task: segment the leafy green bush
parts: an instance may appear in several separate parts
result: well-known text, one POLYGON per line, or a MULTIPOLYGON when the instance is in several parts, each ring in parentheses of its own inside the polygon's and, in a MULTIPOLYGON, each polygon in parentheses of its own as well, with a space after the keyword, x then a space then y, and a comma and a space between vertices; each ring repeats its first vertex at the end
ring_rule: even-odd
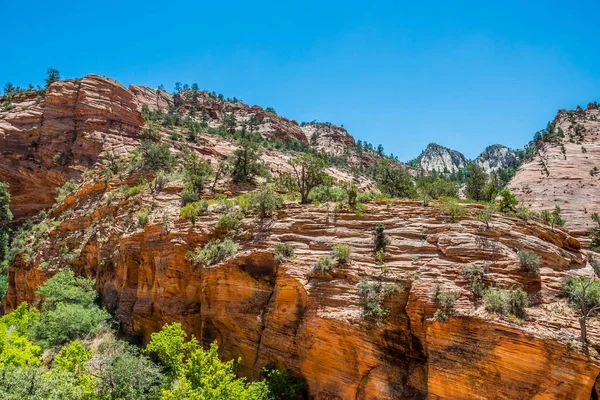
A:
POLYGON ((273 252, 274 256, 276 262, 280 263, 286 260, 294 258, 294 250, 293 246, 289 243, 280 243, 275 244, 273 252))
POLYGON ((378 320, 385 318, 389 314, 390 310, 383 307, 383 301, 390 296, 398 291, 398 286, 394 284, 384 284, 379 281, 370 281, 365 278, 360 278, 357 286, 359 293, 362 297, 363 301, 363 317, 378 320))
POLYGON ((275 193, 271 187, 267 186, 263 186, 256 191, 250 194, 249 202, 250 208, 258 212, 259 217, 263 219, 269 216, 276 210, 283 206, 283 201, 282 197, 275 193))
POLYGON ((284 172, 277 177, 277 183, 279 187, 288 191, 301 194, 300 195, 302 205, 310 202, 309 195, 313 189, 320 185, 331 183, 332 178, 325 172, 325 162, 319 158, 309 154, 303 154, 289 160, 288 163, 292 169, 292 173, 284 172))
POLYGON ((509 189, 505 188, 499 192, 499 196, 501 196, 500 203, 499 201, 498 207, 501 212, 506 213, 510 212, 514 212, 516 211, 515 207, 520 203, 516 197, 509 189))
POLYGON ((144 208, 140 210, 136 213, 137 219, 138 227, 143 228, 144 228, 149 221, 149 215, 150 209, 148 208, 144 208))
POLYGON ((218 240, 212 241, 207 244, 201 249, 197 248, 192 252, 188 252, 188 257, 194 262, 209 266, 219 263, 225 259, 234 255, 238 252, 239 245, 228 238, 222 241, 218 240))
POLYGON ((527 296, 526 292, 519 288, 515 290, 493 288, 485 291, 483 298, 484 304, 486 311, 500 315, 511 314, 518 318, 522 319, 526 317, 526 308, 528 304, 527 296))
POLYGON ((208 208, 208 203, 205 199, 187 204, 181 208, 180 212, 180 216, 191 221, 194 226, 198 216, 205 212, 208 208))
POLYGON ((374 253, 381 251, 385 253, 385 251, 390 242, 389 236, 385 232, 385 228, 383 223, 377 223, 372 232, 373 241, 374 245, 374 253))
POLYGON ((99 347, 99 354, 97 358, 98 368, 98 381, 97 392, 100 399, 160 399, 160 387, 164 380, 159 366, 154 363, 148 358, 140 354, 138 349, 126 343, 111 338, 102 342, 99 347))
POLYGON ((466 215, 466 208, 458 203, 456 199, 452 198, 444 198, 440 201, 439 208, 443 215, 447 216, 450 222, 457 222, 458 219, 466 215))
POLYGON ((345 189, 337 186, 327 185, 320 185, 313 188, 310 192, 308 198, 309 202, 317 202, 322 203, 331 202, 344 201, 348 198, 348 194, 345 189))
POLYGON ((588 261, 590 265, 594 271, 596 277, 600 277, 600 262, 592 253, 588 253, 588 261))
POLYGON ((152 182, 152 186, 154 190, 159 191, 163 189, 169 182, 169 175, 162 171, 159 171, 155 177, 152 182))
POLYGON ((239 208, 234 208, 232 207, 222 214, 217 222, 216 227, 219 230, 225 232, 230 232, 238 230, 241 227, 243 218, 244 216, 239 208))
POLYGON ((72 271, 65 271, 57 274, 51 278, 35 292, 44 299, 41 316, 31 328, 31 336, 45 347, 66 343, 72 340, 83 338, 96 332, 102 323, 110 318, 110 314, 97 306, 95 302, 97 295, 94 281, 83 278, 76 278, 72 271))
POLYGON ((310 271, 314 274, 326 274, 330 272, 333 268, 334 267, 334 263, 331 257, 327 256, 320 256, 317 260, 312 266, 310 271))
POLYGON ((269 175, 269 171, 268 164, 262 161, 261 152, 257 144, 245 139, 239 141, 239 146, 230 158, 230 166, 231 177, 234 182, 254 182, 257 177, 265 177, 269 175))
POLYGON ((133 168, 143 168, 154 171, 163 170, 169 172, 174 168, 177 163, 175 156, 171 153, 169 145, 164 143, 156 143, 152 141, 144 140, 131 154, 133 168))
POLYGON ((204 158, 200 158, 196 152, 192 151, 183 151, 183 159, 184 167, 183 165, 184 176, 183 180, 186 185, 198 192, 202 191, 206 184, 214 174, 214 170, 208 160, 204 158))
POLYGON ((494 207, 492 206, 487 206, 482 210, 478 211, 475 215, 476 219, 480 222, 484 223, 488 229, 489 229, 492 218, 494 211, 494 207))
POLYGON ((375 166, 374 175, 378 187, 383 193, 395 198, 412 198, 416 197, 417 193, 412 177, 406 168, 404 168, 398 163, 387 158, 379 158, 375 166))
POLYGON ((422 176, 416 181, 417 190, 423 198, 438 199, 442 197, 458 197, 458 192, 459 188, 457 183, 448 181, 438 177, 429 175, 430 176, 422 176))
POLYGON ((333 257, 337 259, 339 263, 347 263, 349 260, 351 255, 352 249, 350 245, 342 243, 333 246, 333 257))
POLYGON ((484 292, 483 300, 486 311, 493 313, 502 314, 506 313, 508 307, 506 299, 505 291, 501 289, 496 288, 492 288, 484 292))
POLYGON ((56 200, 59 204, 60 203, 70 194, 74 192, 77 188, 77 184, 76 182, 72 180, 68 180, 65 184, 57 189, 57 196, 56 200))
POLYGON ((268 388, 266 382, 255 382, 247 384, 244 378, 237 378, 235 374, 236 361, 220 362, 217 342, 212 343, 206 352, 195 337, 186 342, 186 335, 179 323, 169 325, 165 325, 162 330, 151 335, 151 340, 146 349, 148 353, 155 354, 159 361, 164 365, 171 380, 177 383, 171 387, 162 391, 163 399, 218 399, 222 398, 246 400, 266 400, 268 396, 268 388))
POLYGON ((357 203, 366 203, 371 201, 377 198, 377 193, 373 191, 369 191, 367 192, 359 192, 356 199, 357 203))
POLYGON ((485 273, 478 266, 474 265, 469 267, 465 267, 461 270, 461 274, 469 281, 469 286, 473 295, 475 299, 479 299, 483 296, 486 289, 486 286, 483 280, 485 273))
POLYGON ((149 187, 148 183, 144 181, 142 181, 142 182, 135 186, 131 187, 125 187, 123 188, 123 192, 126 198, 130 198, 135 196, 145 190, 149 187))
POLYGON ((269 364, 261 370, 261 376, 265 378, 272 399, 277 400, 301 400, 305 385, 303 381, 296 377, 289 369, 279 368, 273 364, 269 364))
POLYGON ((197 202, 199 199, 199 194, 196 188, 189 186, 185 186, 182 190, 180 194, 181 200, 181 205, 184 206, 190 203, 197 202))
POLYGON ((534 253, 530 251, 525 250, 521 250, 519 253, 519 259, 521 267, 526 271, 529 276, 535 278, 539 278, 540 274, 539 272, 540 264, 540 260, 538 256, 534 253))
POLYGON ((432 297, 435 304, 439 307, 434 314, 434 318, 443 321, 447 321, 454 312, 454 308, 458 294, 455 292, 448 292, 442 291, 439 285, 435 285, 433 291, 432 297))

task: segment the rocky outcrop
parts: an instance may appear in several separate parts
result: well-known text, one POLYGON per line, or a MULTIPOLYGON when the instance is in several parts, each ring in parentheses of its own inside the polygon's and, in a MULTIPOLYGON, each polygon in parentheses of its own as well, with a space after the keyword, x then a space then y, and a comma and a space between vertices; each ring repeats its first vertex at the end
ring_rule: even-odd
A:
MULTIPOLYGON (((95 175, 50 212, 44 224, 53 228, 28 244, 33 251, 27 259, 19 257, 10 272, 10 288, 4 304, 8 311, 23 301, 35 302, 35 287, 62 266, 69 265, 81 274, 95 277, 104 303, 120 321, 122 331, 139 335, 144 342, 166 322, 179 321, 206 344, 217 339, 223 358, 243 357, 239 373, 254 379, 265 364, 275 362, 290 368, 306 381, 309 393, 316 398, 441 398, 486 398, 490 392, 501 398, 526 399, 534 394, 547 398, 588 398, 592 392, 600 366, 595 356, 585 355, 567 335, 578 334, 576 314, 568 309, 559 287, 565 274, 590 272, 577 240, 561 229, 552 230, 538 220, 523 221, 495 214, 488 229, 473 216, 482 206, 468 206, 468 215, 456 223, 448 223, 435 206, 424 207, 420 202, 402 201, 370 203, 366 214, 358 216, 353 213, 333 210, 329 205, 314 206, 289 203, 274 218, 260 222, 253 214, 244 219, 240 253, 217 265, 203 268, 188 261, 187 252, 220 235, 215 229, 218 207, 201 216, 194 226, 179 217, 181 182, 173 182, 155 193, 149 189, 129 199, 119 191, 120 184, 134 184, 140 177, 132 176, 122 183, 116 177, 107 182, 95 175), (529 318, 519 324, 488 314, 480 303, 474 301, 460 269, 474 264, 489 267, 488 284, 509 287, 522 286, 530 296, 529 318), (393 285, 392 294, 381 303, 390 313, 379 321, 363 317, 364 298, 359 289, 359 281, 393 285), (310 268, 319 256, 329 254, 333 243, 351 243, 354 252, 349 264, 338 264, 330 274, 315 277, 310 268), (430 298, 435 284, 459 294, 455 314, 444 324, 432 318, 437 307, 430 298), (383 222, 391 239, 383 267, 374 261, 370 232, 376 222, 383 222), (518 249, 534 250, 541 258, 541 280, 528 278, 518 265, 518 249), (281 241, 294 245, 296 258, 276 265, 270 249, 281 241), (149 223, 140 229, 135 215, 142 207, 150 210, 149 223), (58 251, 66 245, 71 252, 58 251)), ((600 340, 599 322, 592 321, 589 328, 592 341, 600 340)))
POLYGON ((356 145, 354 138, 350 135, 348 133, 346 129, 329 123, 314 123, 303 123, 301 128, 312 146, 319 151, 336 155, 340 155, 348 152, 349 149, 353 149, 356 145))
POLYGON ((556 205, 560 206, 566 221, 566 226, 577 234, 585 237, 592 226, 591 214, 600 212, 600 202, 597 201, 600 189, 600 111, 592 102, 586 110, 580 108, 575 111, 560 110, 553 122, 553 140, 541 141, 536 153, 519 168, 509 187, 529 207, 534 210, 552 209, 556 205))
POLYGON ((8 111, 0 111, 0 180, 10 183, 13 200, 13 212, 17 221, 30 216, 55 203, 56 188, 70 178, 78 178, 84 169, 94 166, 106 151, 126 152, 126 148, 136 141, 138 131, 145 122, 142 116, 137 110, 138 106, 132 94, 114 80, 94 75, 89 75, 80 80, 70 80, 53 83, 43 95, 32 94, 18 95, 13 101, 13 108, 8 111))
POLYGON ((430 143, 424 151, 414 160, 408 163, 427 172, 450 173, 455 172, 462 168, 466 167, 467 160, 463 154, 455 150, 452 150, 434 143, 430 143))
POLYGON ((487 147, 474 161, 488 173, 502 168, 513 167, 517 165, 519 161, 514 151, 511 150, 507 147, 499 144, 495 144, 487 147))

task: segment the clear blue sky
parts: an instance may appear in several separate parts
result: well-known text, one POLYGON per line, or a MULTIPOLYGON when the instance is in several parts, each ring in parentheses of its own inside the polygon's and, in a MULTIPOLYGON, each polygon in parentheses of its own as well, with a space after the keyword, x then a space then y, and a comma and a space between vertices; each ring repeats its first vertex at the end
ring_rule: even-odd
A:
POLYGON ((175 81, 199 83, 200 87, 243 99, 247 103, 273 107, 282 115, 301 121, 319 120, 342 124, 357 138, 382 145, 405 161, 416 156, 431 141, 460 150, 473 159, 487 144, 500 143, 520 148, 562 108, 570 108, 600 99, 600 2, 569 3, 562 1, 447 2, 364 2, 304 1, 300 2, 242 1, 113 1, 91 2, 70 1, 54 2, 4 0, 1 7, 3 16, 3 60, 0 64, 0 82, 21 85, 42 83, 47 67, 59 68, 63 77, 80 77, 90 72, 109 76, 126 85, 133 83, 155 86, 162 84, 171 91, 175 81))

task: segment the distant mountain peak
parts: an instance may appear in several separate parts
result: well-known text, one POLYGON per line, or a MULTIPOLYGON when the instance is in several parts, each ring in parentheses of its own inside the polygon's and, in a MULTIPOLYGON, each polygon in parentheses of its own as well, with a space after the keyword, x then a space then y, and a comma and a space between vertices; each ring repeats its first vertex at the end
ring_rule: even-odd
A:
POLYGON ((455 172, 467 165, 467 159, 461 152, 447 148, 436 143, 429 143, 425 150, 415 159, 408 163, 427 172, 436 172, 441 173, 450 172, 455 172))
POLYGON ((492 144, 494 145, 487 146, 479 156, 475 160, 476 163, 488 172, 495 171, 502 168, 512 167, 518 164, 519 160, 515 152, 504 145, 498 144, 492 144))

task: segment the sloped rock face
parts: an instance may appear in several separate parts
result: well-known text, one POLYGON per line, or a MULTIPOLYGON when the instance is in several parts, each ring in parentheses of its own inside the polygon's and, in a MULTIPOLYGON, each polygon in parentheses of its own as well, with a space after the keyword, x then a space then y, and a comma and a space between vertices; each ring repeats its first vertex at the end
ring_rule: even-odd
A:
MULTIPOLYGON (((206 344, 218 340, 223 358, 243 357, 239 373, 255 379, 263 366, 272 361, 292 369, 306 381, 309 393, 316 398, 446 399, 490 397, 525 399, 535 395, 545 398, 590 398, 600 367, 598 360, 561 341, 563 332, 578 333, 576 315, 567 308, 559 288, 565 274, 590 272, 577 240, 561 229, 551 230, 543 223, 495 215, 489 229, 473 218, 480 206, 469 206, 468 215, 457 223, 448 223, 435 207, 408 201, 370 203, 366 215, 333 211, 328 205, 314 206, 289 203, 272 219, 261 222, 250 214, 244 221, 239 254, 207 269, 189 262, 185 253, 220 235, 214 228, 218 215, 214 210, 202 215, 194 226, 179 217, 181 182, 173 182, 159 192, 147 190, 130 199, 120 195, 118 177, 107 182, 95 176, 50 212, 46 222, 53 228, 30 246, 36 250, 30 260, 19 257, 10 272, 10 288, 4 304, 8 311, 23 301, 35 302, 34 289, 57 270, 57 266, 68 264, 80 273, 95 277, 104 303, 119 318, 123 330, 146 340, 166 322, 179 321, 206 344), (534 304, 522 326, 490 316, 473 299, 460 269, 469 265, 489 263, 488 284, 525 288, 534 304), (379 321, 362 317, 364 299, 357 284, 362 280, 394 286, 395 291, 381 303, 390 313, 379 321), (319 256, 329 253, 334 243, 351 243, 354 255, 348 264, 338 264, 330 274, 315 277, 310 268, 319 256), (446 324, 431 319, 437 307, 430 298, 435 284, 459 294, 454 316, 446 324), (384 269, 375 263, 370 233, 376 222, 383 222, 390 237, 384 269), (518 249, 534 250, 541 258, 541 280, 529 279, 518 265, 518 249), (270 250, 278 242, 294 244, 296 257, 277 266, 270 250), (138 209, 150 207, 149 224, 140 229, 135 216, 138 209), (79 246, 78 256, 65 259, 59 248, 65 243, 71 250, 79 246)), ((589 328, 592 341, 600 339, 599 322, 592 321, 589 328)))
POLYGON ((342 127, 327 123, 309 123, 303 125, 301 128, 304 133, 313 147, 319 151, 337 155, 345 154, 350 148, 354 148, 356 145, 354 138, 342 127))
POLYGON ((82 79, 57 82, 51 85, 44 96, 31 95, 19 96, 15 99, 14 108, 7 112, 0 112, 0 180, 7 181, 11 186, 13 212, 17 221, 30 216, 54 204, 57 188, 70 178, 78 178, 85 167, 93 167, 104 152, 111 150, 125 152, 127 146, 136 141, 137 132, 144 123, 143 117, 137 110, 137 104, 131 93, 115 81, 95 75, 88 75, 82 79))
POLYGON ((430 143, 427 147, 416 160, 416 164, 423 170, 429 172, 438 172, 440 173, 455 172, 466 166, 467 160, 463 154, 455 150, 452 150, 434 143, 430 143))
POLYGON ((474 161, 488 173, 503 168, 512 167, 518 164, 519 161, 515 153, 507 147, 499 144, 495 144, 487 147, 474 161))
POLYGON ((592 226, 591 214, 600 212, 598 197, 600 190, 600 172, 594 168, 600 168, 600 111, 597 105, 592 103, 584 110, 568 111, 560 110, 554 121, 555 131, 562 130, 565 137, 555 142, 544 143, 532 159, 521 166, 509 185, 510 189, 533 210, 551 209, 556 205, 560 206, 566 219, 566 227, 584 237, 592 226))

